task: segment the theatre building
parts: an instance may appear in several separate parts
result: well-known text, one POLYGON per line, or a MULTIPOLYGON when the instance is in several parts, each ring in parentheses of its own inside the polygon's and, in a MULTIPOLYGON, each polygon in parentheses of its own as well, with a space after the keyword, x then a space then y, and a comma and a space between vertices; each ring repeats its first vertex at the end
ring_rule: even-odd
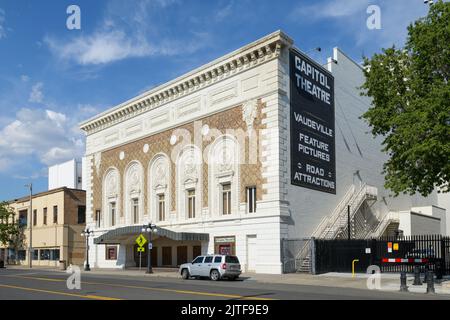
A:
MULTIPOLYGON (((94 232, 90 239, 90 265, 95 268, 125 268, 139 266, 139 256, 135 242, 144 224, 153 223, 158 231, 153 234, 152 263, 156 266, 174 267, 201 254, 216 253, 238 255, 244 271, 263 273, 282 273, 288 260, 302 258, 301 248, 287 254, 284 245, 287 239, 309 238, 313 236, 335 238, 345 232, 341 219, 351 204, 352 233, 356 238, 399 231, 402 216, 412 220, 418 216, 429 231, 446 232, 446 211, 438 207, 437 196, 391 198, 383 186, 382 166, 387 157, 380 152, 381 142, 368 134, 369 128, 359 117, 370 105, 370 100, 360 95, 357 89, 363 82, 363 74, 360 66, 336 48, 325 66, 313 61, 294 46, 293 40, 280 31, 267 36, 96 116, 80 124, 87 137, 83 176, 86 186, 87 226, 94 232)), ((142 266, 146 263, 147 250, 143 253, 142 266)))

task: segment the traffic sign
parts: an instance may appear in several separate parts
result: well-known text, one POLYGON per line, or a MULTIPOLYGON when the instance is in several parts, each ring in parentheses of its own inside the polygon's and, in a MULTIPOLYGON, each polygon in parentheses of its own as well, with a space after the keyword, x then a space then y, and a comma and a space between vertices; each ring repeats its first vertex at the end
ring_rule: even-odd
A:
POLYGON ((147 242, 146 238, 141 234, 140 234, 136 240, 136 242, 139 247, 143 247, 147 242))
POLYGON ((153 246, 152 248, 152 244, 151 241, 148 245, 148 249, 151 250, 152 250, 153 246))
POLYGON ((145 252, 145 247, 138 247, 137 250, 137 252, 145 252))

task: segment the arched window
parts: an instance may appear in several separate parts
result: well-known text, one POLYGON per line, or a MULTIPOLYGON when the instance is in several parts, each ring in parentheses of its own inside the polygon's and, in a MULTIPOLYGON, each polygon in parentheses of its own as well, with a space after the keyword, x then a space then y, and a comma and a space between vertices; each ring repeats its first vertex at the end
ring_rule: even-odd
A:
POLYGON ((225 135, 216 139, 211 147, 209 157, 209 194, 211 195, 209 201, 210 211, 212 215, 221 216, 225 216, 235 214, 239 212, 239 163, 240 159, 239 150, 239 145, 235 138, 229 135, 225 135))
POLYGON ((96 217, 97 221, 97 226, 102 227, 116 227, 118 220, 118 205, 120 202, 120 178, 119 171, 115 168, 111 168, 106 171, 103 182, 103 209, 101 213, 96 217))
POLYGON ((177 208, 178 216, 182 219, 195 219, 201 217, 202 201, 201 202, 202 190, 202 162, 200 149, 192 145, 182 149, 177 160, 177 208))
POLYGON ((141 164, 136 161, 132 161, 128 166, 125 172, 125 198, 124 209, 126 213, 125 218, 125 225, 134 225, 142 223, 142 218, 144 213, 143 202, 143 169, 141 164))
POLYGON ((170 169, 168 157, 163 154, 158 154, 153 159, 149 167, 149 198, 151 221, 162 222, 169 221, 170 215, 169 207, 170 201, 170 169))

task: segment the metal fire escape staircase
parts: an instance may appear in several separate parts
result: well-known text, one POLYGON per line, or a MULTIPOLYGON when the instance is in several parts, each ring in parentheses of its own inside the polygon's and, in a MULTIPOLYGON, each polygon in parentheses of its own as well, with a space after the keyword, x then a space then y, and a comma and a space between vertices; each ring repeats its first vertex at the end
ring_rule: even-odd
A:
MULTIPOLYGON (((353 185, 351 186, 331 215, 324 217, 316 230, 311 237, 322 239, 331 239, 346 238, 348 233, 348 208, 350 205, 350 213, 351 231, 352 237, 364 238, 373 230, 368 225, 368 221, 362 207, 365 204, 370 204, 376 202, 378 192, 376 187, 370 186, 365 184, 358 188, 353 185)), ((296 270, 299 272, 310 272, 311 265, 310 242, 307 242, 299 252, 296 257, 296 270)), ((370 224, 379 225, 378 221, 376 220, 370 224)))

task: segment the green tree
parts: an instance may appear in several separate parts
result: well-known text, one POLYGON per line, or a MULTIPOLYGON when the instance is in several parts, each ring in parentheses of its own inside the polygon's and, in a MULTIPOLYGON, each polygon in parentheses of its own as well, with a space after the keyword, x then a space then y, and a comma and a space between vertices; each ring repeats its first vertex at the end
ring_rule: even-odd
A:
POLYGON ((22 246, 24 237, 23 236, 23 228, 20 224, 15 218, 15 214, 13 210, 9 207, 8 203, 4 202, 0 204, 0 245, 5 246, 11 247, 15 250, 16 254, 15 256, 17 257, 17 252, 22 246))
POLYGON ((412 194, 419 193, 426 197, 438 186, 442 192, 449 192, 450 164, 450 86, 448 82, 450 73, 450 2, 439 1, 431 7, 427 16, 408 26, 408 36, 404 48, 398 50, 395 46, 374 55, 371 59, 365 58, 365 83, 362 87, 362 94, 372 98, 372 107, 362 116, 370 124, 373 136, 383 136, 383 151, 388 154, 389 160, 384 164, 385 186, 397 196, 401 193, 412 194))

